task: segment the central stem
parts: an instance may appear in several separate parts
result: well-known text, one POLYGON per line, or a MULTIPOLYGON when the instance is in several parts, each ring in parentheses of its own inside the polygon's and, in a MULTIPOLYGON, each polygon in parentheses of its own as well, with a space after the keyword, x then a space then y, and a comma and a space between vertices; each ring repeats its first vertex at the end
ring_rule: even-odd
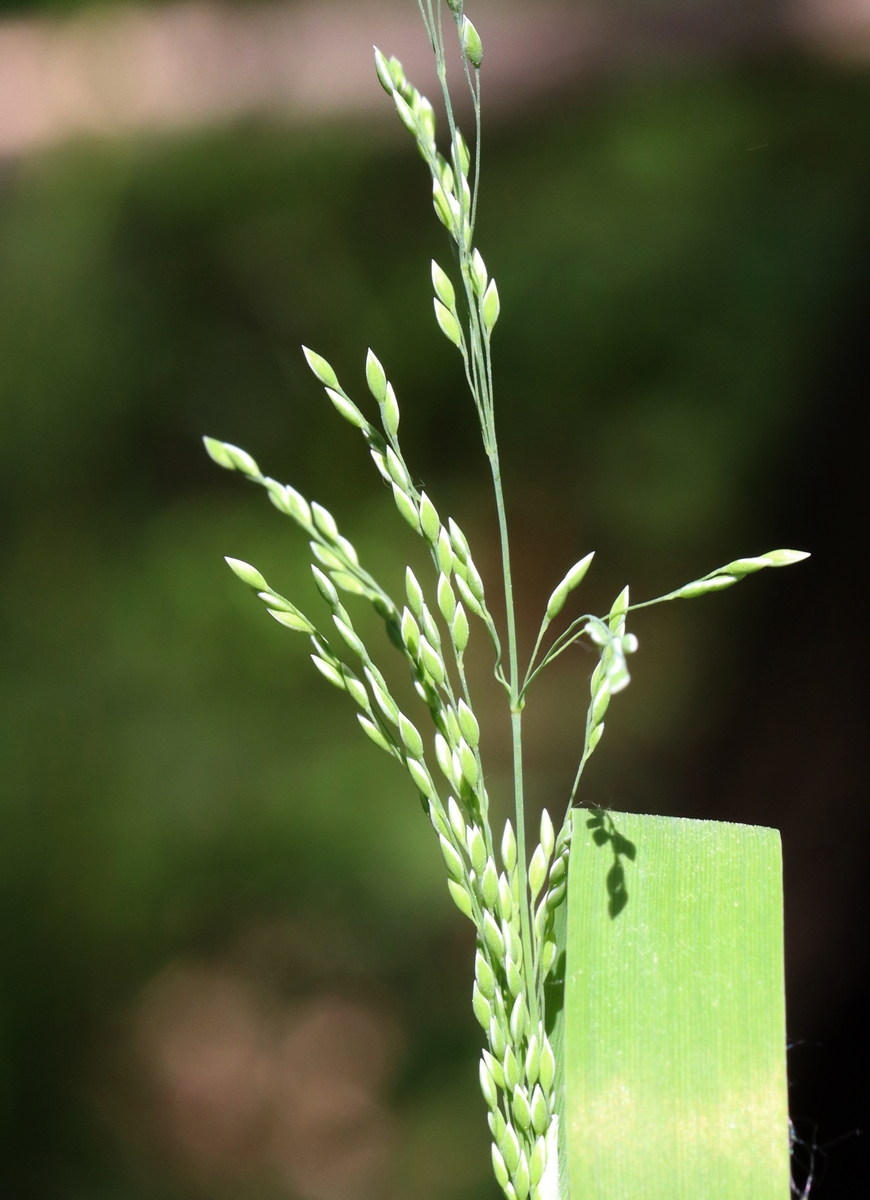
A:
POLYGON ((494 487, 499 527, 504 583, 507 627, 515 808, 517 843, 517 868, 519 873, 520 915, 524 962, 523 974, 527 982, 527 1002, 532 1023, 536 1028, 539 1018, 536 989, 534 985, 530 907, 528 891, 523 776, 522 726, 522 708, 519 697, 519 674, 515 608, 513 595, 510 550, 498 451, 494 428, 491 423, 489 433, 489 457, 494 487))

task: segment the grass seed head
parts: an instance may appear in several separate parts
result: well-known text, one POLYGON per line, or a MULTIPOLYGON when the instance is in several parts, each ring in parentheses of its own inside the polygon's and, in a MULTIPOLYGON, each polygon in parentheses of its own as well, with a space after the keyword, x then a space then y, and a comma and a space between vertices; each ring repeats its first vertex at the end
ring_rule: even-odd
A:
POLYGON ((460 28, 460 35, 463 51, 475 69, 480 69, 482 64, 483 52, 482 42, 479 34, 475 27, 467 16, 462 16, 460 28))
POLYGON ((399 734, 406 749, 413 759, 422 759, 424 755, 424 747, 421 735, 411 721, 400 712, 398 724, 399 734))
POLYGON ((569 594, 581 583, 587 572, 594 556, 594 552, 586 556, 573 566, 553 592, 548 602, 546 612, 546 618, 548 622, 552 621, 562 610, 569 594))
POLYGON ((303 346, 302 349, 310 369, 323 385, 339 392, 340 386, 335 371, 329 363, 323 357, 303 346))
POLYGON ((412 489, 411 481, 406 467, 390 445, 386 450, 385 458, 387 469, 392 480, 399 488, 406 492, 410 492, 412 489))
POLYGON ((436 544, 440 533, 441 523, 437 510, 425 491, 420 494, 420 521, 423 534, 431 546, 436 544))
POLYGON ((440 732, 436 732, 434 741, 436 758, 440 769, 449 782, 453 783, 453 770, 452 755, 446 740, 440 732))
POLYGON ((448 518, 448 528, 451 540, 451 544, 455 554, 463 563, 467 561, 470 556, 470 549, 466 538, 462 531, 453 518, 448 518))
POLYGON ((430 800, 436 794, 434 786, 424 764, 413 759, 406 760, 406 767, 421 795, 430 800))
POLYGON ((543 1175, 546 1164, 547 1153, 546 1148, 546 1140, 544 1136, 539 1136, 536 1142, 531 1156, 529 1160, 529 1171, 530 1181, 533 1187, 538 1184, 543 1175))
POLYGON ((448 879, 448 888, 453 899, 457 907, 467 918, 473 920, 473 908, 471 896, 463 885, 452 879, 448 879))
MULTIPOLYGON (((441 835, 439 840, 444 861, 451 878, 458 882, 463 882, 465 875, 465 867, 459 854, 445 835, 441 835)), ((487 990, 482 987, 485 995, 487 990)))
POLYGON ((546 877, 547 860, 540 844, 534 852, 529 868, 529 888, 533 903, 540 892, 546 877))
POLYGON ((540 825, 540 843, 548 863, 552 855, 555 842, 555 832, 552 820, 546 808, 542 810, 540 825))
POLYGON ((418 624, 410 610, 406 606, 403 610, 400 629, 402 640, 411 657, 415 659, 419 656, 420 642, 420 632, 418 624))
POLYGON ((534 1087, 539 1075, 540 1059, 540 1047, 537 1035, 533 1032, 529 1038, 524 1065, 525 1075, 527 1082, 530 1087, 534 1087))
POLYGON ((341 690, 346 690, 345 682, 339 671, 331 664, 317 654, 311 656, 313 662, 315 666, 328 681, 341 690))
POLYGON ((489 911, 485 911, 483 915, 483 922, 482 931, 485 942, 492 955, 499 961, 503 961, 505 954, 505 946, 501 931, 489 911))
POLYGON ((440 654, 441 650, 441 635, 437 623, 434 618, 428 607, 424 604, 420 619, 421 624, 426 637, 435 650, 440 654))
POLYGON ((413 571, 410 566, 406 568, 405 581, 405 588, 409 606, 414 614, 418 617, 421 615, 424 604, 424 599, 422 589, 413 571))
POLYGON ((489 1030, 493 1015, 491 1007, 488 1000, 482 994, 476 982, 473 984, 472 1004, 473 1010, 478 1021, 484 1030, 489 1030))
POLYGON ((521 993, 515 1000, 511 1013, 509 1025, 511 1034, 514 1044, 518 1046, 524 1035, 528 1021, 528 1012, 524 997, 521 993))
POLYGON ((511 1099, 511 1109, 516 1126, 520 1131, 525 1132, 531 1127, 531 1112, 528 1097, 522 1085, 518 1084, 514 1087, 511 1099))
POLYGON ((484 1098, 486 1102, 491 1109, 495 1109, 498 1104, 498 1092, 494 1080, 485 1062, 482 1058, 479 1065, 479 1074, 481 1090, 484 1098))
POLYGON ((383 88, 387 94, 392 95, 395 85, 388 61, 376 45, 373 49, 377 76, 383 88))
POLYGON ((453 314, 439 299, 435 297, 434 306, 437 322, 443 333, 456 347, 461 349, 463 344, 462 330, 457 319, 453 314))
MULTIPOLYGON (((434 210, 441 223, 453 234, 455 227, 455 215, 450 203, 451 196, 440 179, 433 179, 432 197, 434 210)), ((440 302, 436 299, 436 305, 440 302)))
POLYGON ((387 382, 385 398, 381 407, 381 413, 382 421, 385 431, 390 438, 395 439, 398 433, 400 421, 400 413, 397 399, 392 384, 387 382))
POLYGON ((337 591, 334 585, 327 575, 313 564, 311 569, 317 587, 325 601, 329 604, 331 608, 336 609, 340 606, 340 602, 337 591))
POLYGON ((509 923, 513 908, 510 887, 506 877, 503 872, 499 877, 498 884, 499 907, 503 920, 509 923))
POLYGON ((487 1050, 482 1050, 482 1056, 488 1067, 497 1085, 500 1089, 504 1090, 505 1086, 505 1080, 501 1062, 496 1058, 487 1050))
POLYGON ((436 261, 432 260, 431 268, 432 282, 437 297, 450 312, 455 312, 456 304, 455 288, 449 278, 436 261))
POLYGON ((339 616, 335 615, 333 621, 340 635, 350 649, 360 657, 367 657, 366 651, 364 645, 361 640, 352 628, 343 621, 339 616))
POLYGON ((522 948, 519 936, 514 924, 508 920, 502 920, 502 932, 509 950, 509 955, 514 962, 519 962, 522 957, 522 948))
POLYGON ((326 388, 327 395, 338 413, 351 424, 362 430, 369 430, 369 423, 354 403, 331 388, 326 388))
POLYGON ((539 1071, 539 1079, 541 1087, 548 1094, 552 1088, 555 1077, 556 1065, 555 1056, 548 1038, 544 1035, 542 1042, 539 1071))
POLYGON ((232 470, 237 469, 233 458, 229 452, 229 447, 218 440, 206 436, 203 439, 204 446, 210 458, 217 464, 225 469, 232 470))
POLYGON ((503 1136, 506 1128, 506 1124, 503 1115, 499 1109, 489 1113, 487 1118, 490 1130, 497 1144, 503 1136))
POLYGON ((470 634, 468 620, 462 605, 458 603, 451 626, 451 635, 453 643, 458 655, 461 656, 467 647, 470 634))
POLYGON ((445 576, 449 577, 453 570, 454 558, 450 541, 447 530, 442 526, 438 534, 436 550, 439 568, 440 572, 445 576))
POLYGON ((456 602, 455 595, 446 574, 442 573, 439 577, 437 588, 437 598, 439 609, 448 624, 452 623, 456 610, 456 602))
POLYGON ((400 119, 407 129, 416 139, 419 135, 419 128, 417 119, 411 108, 401 94, 396 90, 392 94, 395 105, 400 119))
MULTIPOLYGON (((431 823, 436 832, 449 838, 450 836, 450 830, 446 821, 442 810, 439 804, 435 803, 434 795, 430 787, 430 798, 427 807, 431 823)), ((408 767, 415 766, 426 775, 425 766, 412 760, 408 760, 406 764, 408 767)))
POLYGON ((627 585, 614 602, 609 615, 609 628, 611 632, 620 637, 625 633, 625 618, 629 605, 629 589, 627 585))
POLYGON ((468 834, 462 813, 454 797, 450 796, 448 800, 447 812, 451 827, 456 837, 460 843, 465 843, 468 834))
POLYGON ((499 899, 499 883, 495 864, 491 856, 487 861, 480 883, 482 898, 487 909, 494 912, 499 899))
POLYGON ((471 265, 471 276, 473 288, 475 293, 479 298, 483 296, 486 290, 488 282, 488 272, 483 259, 478 249, 475 248, 472 254, 471 265))
POLYGON ((366 364, 366 380, 371 393, 380 406, 386 397, 387 379, 383 366, 370 348, 367 353, 366 364))
POLYGON ((473 712, 464 699, 460 699, 458 704, 457 713, 458 721, 461 731, 471 747, 475 748, 479 745, 480 733, 479 725, 473 712))
POLYGON ((500 316, 500 299, 495 279, 492 279, 481 302, 481 313, 486 333, 491 334, 500 316))
POLYGON ((259 592, 268 589, 268 585, 261 573, 252 566, 244 561, 225 556, 225 560, 235 574, 252 589, 259 592))
POLYGON ((491 1149, 493 1170, 496 1180, 503 1189, 509 1186, 509 1173, 504 1159, 496 1144, 494 1142, 491 1149))
POLYGON ((516 1057, 512 1048, 508 1045, 503 1058, 502 1063, 506 1085, 512 1091, 520 1081, 520 1070, 516 1057))
POLYGON ((460 574, 456 574, 455 577, 456 586, 466 606, 476 615, 483 618, 484 614, 484 610, 480 602, 474 594, 465 579, 460 574))
POLYGON ((467 176, 471 163, 471 157, 469 149, 466 142, 457 126, 453 148, 453 158, 458 170, 462 175, 467 176))
POLYGON ((505 1162, 512 1175, 519 1163, 521 1150, 519 1140, 515 1131, 512 1125, 508 1123, 500 1143, 500 1149, 505 1162))
POLYGON ((501 845, 502 862, 508 874, 512 874, 517 862, 517 846, 516 837, 510 820, 506 820, 501 845))
POLYGON ((373 743, 381 749, 390 754, 393 754, 393 747, 375 723, 362 714, 358 714, 357 718, 362 728, 373 743))
POLYGON ((738 582, 740 577, 728 574, 716 576, 707 580, 701 580, 685 585, 675 594, 675 598, 692 599, 710 593, 724 590, 738 582))
POLYGON ((442 685, 446 679, 446 674, 443 660, 425 636, 420 639, 419 655, 421 663, 425 670, 438 686, 442 685))
POLYGON ((479 827, 473 826, 467 834, 467 843, 469 855, 475 871, 479 877, 483 874, 487 861, 486 843, 479 827))
POLYGON ((492 1000, 496 991, 496 981, 492 970, 483 955, 478 949, 475 959, 475 977, 480 991, 488 1000, 492 1000))
POLYGON ((342 673, 348 693, 358 706, 366 712, 370 712, 370 705, 368 695, 362 682, 345 667, 342 673))
POLYGON ((314 627, 302 614, 297 611, 277 610, 270 608, 269 613, 279 624, 294 631, 306 634, 310 634, 314 632, 314 627))
POLYGON ((530 1110, 531 1122, 536 1134, 540 1136, 546 1131, 549 1120, 549 1114, 547 1102, 540 1085, 534 1088, 531 1101, 530 1110))
POLYGON ((493 1016, 488 1027, 488 1039, 493 1054, 497 1057, 502 1056, 505 1052, 507 1045, 502 1024, 495 1016, 493 1016))
POLYGON ((556 960, 558 951, 556 943, 551 940, 545 940, 542 947, 541 954, 541 967, 542 977, 546 978, 549 974, 556 960))
POLYGON ((330 512, 324 507, 316 503, 312 503, 311 508, 314 524, 326 539, 332 542, 336 541, 339 535, 336 521, 330 512))
POLYGON ((431 103, 426 97, 421 96, 416 107, 416 111, 421 138, 426 145, 434 149, 436 129, 436 122, 435 113, 431 103))
POLYGON ((521 1154, 520 1160, 513 1176, 513 1184, 516 1194, 517 1200, 527 1200, 530 1189, 530 1177, 528 1165, 524 1150, 521 1154))
POLYGON ((231 464, 232 469, 238 470, 249 477, 256 479, 262 478, 258 465, 251 455, 240 448, 224 442, 223 449, 231 464))
POLYGON ((479 779, 479 768, 476 756, 471 748, 463 737, 460 741, 459 750, 458 749, 461 772, 471 788, 475 788, 479 779))

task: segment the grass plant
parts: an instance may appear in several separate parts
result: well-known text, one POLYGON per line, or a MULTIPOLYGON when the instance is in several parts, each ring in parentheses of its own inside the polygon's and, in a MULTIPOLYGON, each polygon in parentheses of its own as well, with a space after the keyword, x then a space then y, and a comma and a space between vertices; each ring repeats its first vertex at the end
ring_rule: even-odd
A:
POLYGON ((492 343, 500 312, 499 291, 474 240, 480 185, 482 39, 459 0, 419 0, 420 13, 434 54, 447 128, 442 151, 436 138, 435 108, 406 77, 400 62, 375 49, 376 72, 428 168, 435 212, 448 233, 450 270, 431 264, 435 319, 444 335, 461 356, 491 473, 499 530, 505 611, 504 629, 493 617, 482 577, 465 534, 453 518, 443 519, 431 497, 416 481, 400 447, 400 405, 385 368, 369 349, 364 372, 381 421, 378 428, 343 387, 329 361, 308 348, 303 353, 337 412, 360 433, 400 515, 429 548, 433 575, 422 583, 408 566, 403 599, 396 600, 369 572, 327 508, 262 472, 252 455, 234 445, 206 437, 206 449, 215 462, 264 488, 271 502, 303 531, 309 542, 314 578, 332 621, 329 633, 269 584, 257 568, 234 557, 226 561, 281 626, 310 638, 314 668, 354 703, 361 728, 376 746, 402 764, 416 787, 441 848, 450 895, 478 933, 471 1004, 487 1040, 480 1062, 480 1084, 489 1112, 494 1173, 508 1200, 566 1200, 567 1184, 558 1162, 561 1057, 547 1020, 548 985, 558 956, 557 926, 564 923, 575 804, 585 766, 602 739, 609 704, 630 682, 628 662, 639 646, 626 622, 637 609, 727 589, 761 568, 787 566, 808 556, 786 549, 734 560, 656 599, 632 605, 626 586, 606 613, 563 618, 564 608, 592 565, 593 553, 582 556, 552 590, 529 663, 519 663, 513 575, 495 418, 492 343), (598 658, 590 679, 584 739, 563 825, 558 831, 545 808, 529 855, 523 784, 523 713, 532 686, 548 665, 583 638, 598 658), (498 836, 491 826, 479 725, 464 663, 473 628, 488 638, 512 736, 514 815, 498 836), (409 672, 430 732, 420 732, 418 715, 404 712, 356 627, 345 601, 372 605, 409 672), (459 129, 447 80, 448 37, 455 40, 471 99, 475 132, 470 146, 459 129))

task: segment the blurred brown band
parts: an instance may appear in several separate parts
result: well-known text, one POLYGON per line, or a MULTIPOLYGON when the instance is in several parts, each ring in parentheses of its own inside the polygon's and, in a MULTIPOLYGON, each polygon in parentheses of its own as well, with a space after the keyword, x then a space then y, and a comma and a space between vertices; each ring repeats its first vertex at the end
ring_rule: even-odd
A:
MULTIPOLYGON (((66 17, 6 18, 0 23, 0 155, 8 157, 84 135, 103 136, 214 125, 254 114, 290 122, 390 114, 371 66, 371 43, 400 56, 412 78, 430 93, 436 89, 432 66, 415 5, 408 0, 308 0, 304 2, 232 6, 197 2, 158 7, 88 10, 66 17)), ((531 101, 549 99, 594 71, 741 51, 754 46, 794 41, 825 52, 861 58, 870 50, 870 0, 791 0, 786 4, 700 3, 641 7, 628 3, 601 5, 540 1, 476 0, 474 17, 485 39, 487 111, 506 114, 531 101)))

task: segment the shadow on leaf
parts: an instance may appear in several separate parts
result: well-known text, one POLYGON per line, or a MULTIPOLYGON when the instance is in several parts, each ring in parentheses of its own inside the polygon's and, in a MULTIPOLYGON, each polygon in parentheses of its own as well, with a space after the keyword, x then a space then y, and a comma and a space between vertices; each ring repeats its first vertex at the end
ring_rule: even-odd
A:
POLYGON ((615 919, 626 907, 629 897, 623 860, 635 861, 637 852, 636 845, 617 831, 611 813, 598 809, 587 821, 587 827, 592 830, 592 838, 599 847, 609 846, 613 854, 614 861, 606 876, 606 885, 608 896, 608 911, 611 919, 615 919))

